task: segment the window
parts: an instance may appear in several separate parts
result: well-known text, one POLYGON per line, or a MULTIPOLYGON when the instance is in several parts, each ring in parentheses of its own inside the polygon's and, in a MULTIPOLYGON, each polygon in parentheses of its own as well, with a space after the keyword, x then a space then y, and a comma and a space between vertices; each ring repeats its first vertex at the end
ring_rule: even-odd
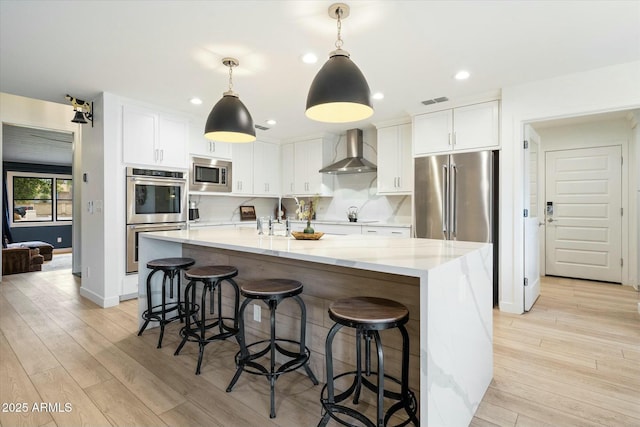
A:
POLYGON ((52 225, 52 223, 68 222, 72 221, 72 180, 70 175, 45 174, 24 172, 7 172, 7 184, 8 194, 12 208, 12 226, 23 224, 31 226, 40 225, 52 225))

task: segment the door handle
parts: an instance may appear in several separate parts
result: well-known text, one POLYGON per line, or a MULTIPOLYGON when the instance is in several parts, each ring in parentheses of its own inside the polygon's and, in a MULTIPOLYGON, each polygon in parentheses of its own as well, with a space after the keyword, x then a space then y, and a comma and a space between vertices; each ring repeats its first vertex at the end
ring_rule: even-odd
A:
POLYGON ((447 165, 442 165, 442 207, 441 211, 442 217, 442 230, 445 234, 447 231, 448 203, 448 169, 447 165))
POLYGON ((554 222, 554 219, 552 218, 548 218, 547 220, 549 223, 554 222))
POLYGON ((452 170, 452 181, 453 181, 451 185, 453 190, 452 195, 452 199, 453 199, 451 203, 452 207, 452 219, 451 230, 454 235, 457 231, 457 168, 455 164, 451 166, 452 170))

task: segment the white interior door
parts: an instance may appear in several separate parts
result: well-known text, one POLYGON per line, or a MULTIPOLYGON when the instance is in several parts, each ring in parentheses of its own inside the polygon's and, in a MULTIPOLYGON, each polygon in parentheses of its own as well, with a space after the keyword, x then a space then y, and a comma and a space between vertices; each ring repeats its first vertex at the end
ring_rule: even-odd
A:
POLYGON ((524 133, 527 145, 524 151, 524 204, 527 214, 524 219, 524 274, 525 278, 524 291, 524 310, 529 311, 540 294, 540 280, 539 233, 540 215, 538 203, 539 189, 538 164, 539 154, 539 136, 529 125, 525 125, 524 133))
POLYGON ((546 274, 551 275, 621 283, 622 274, 621 225, 622 208, 621 146, 616 146, 553 151, 546 152, 546 258, 545 262, 546 274))

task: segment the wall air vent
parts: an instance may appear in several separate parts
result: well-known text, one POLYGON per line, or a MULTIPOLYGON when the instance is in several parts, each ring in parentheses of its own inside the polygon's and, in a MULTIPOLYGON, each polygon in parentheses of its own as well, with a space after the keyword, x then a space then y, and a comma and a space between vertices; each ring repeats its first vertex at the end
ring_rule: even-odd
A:
POLYGON ((257 129, 264 131, 269 130, 270 128, 263 126, 255 124, 254 127, 257 129))
POLYGON ((422 104, 427 105, 431 105, 437 103, 445 102, 449 100, 447 97, 439 97, 433 99, 422 101, 422 104))

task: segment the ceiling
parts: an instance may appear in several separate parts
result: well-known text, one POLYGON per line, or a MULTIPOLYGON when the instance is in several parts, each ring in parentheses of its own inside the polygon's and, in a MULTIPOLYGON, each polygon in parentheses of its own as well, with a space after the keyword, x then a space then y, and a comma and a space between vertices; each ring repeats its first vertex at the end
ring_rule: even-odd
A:
POLYGON ((375 114, 367 121, 338 125, 313 122, 304 116, 307 91, 314 76, 325 61, 336 40, 336 22, 327 15, 331 1, 37 1, 0 0, 0 91, 65 104, 65 93, 89 101, 104 91, 196 116, 203 124, 211 108, 228 87, 228 71, 220 62, 224 56, 238 57, 241 65, 234 70, 234 89, 249 109, 256 124, 271 128, 257 133, 259 138, 283 140, 327 131, 340 132, 353 127, 364 127, 424 110, 423 100, 446 96, 453 101, 483 94, 498 93, 503 87, 640 59, 640 1, 350 1, 351 13, 342 26, 344 46, 366 77, 373 92, 384 92, 384 100, 374 101, 375 114), (300 56, 313 51, 320 59, 315 65, 303 64, 300 56), (467 69, 472 76, 464 82, 451 78, 459 69, 467 69), (189 98, 196 96, 203 100, 203 106, 190 105, 189 98), (276 119, 276 126, 266 125, 266 119, 276 119))

